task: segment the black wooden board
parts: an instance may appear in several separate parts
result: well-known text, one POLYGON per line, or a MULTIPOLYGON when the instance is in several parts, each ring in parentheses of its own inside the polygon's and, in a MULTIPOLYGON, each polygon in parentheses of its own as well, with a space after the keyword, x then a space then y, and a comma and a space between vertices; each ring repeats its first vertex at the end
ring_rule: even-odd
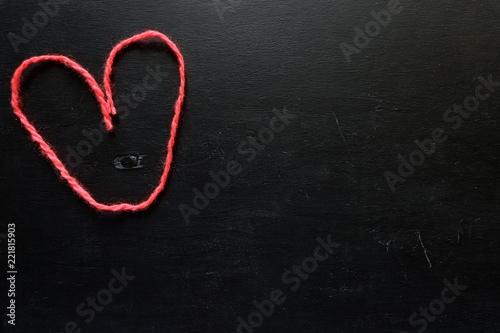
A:
MULTIPOLYGON (((77 1, 73 0, 0 1, 1 50, 0 60, 1 220, 0 228, 2 332, 364 332, 500 332, 499 243, 500 136, 500 4, 495 0, 389 1, 294 0, 280 1, 217 0, 152 1, 144 0, 77 1), (172 168, 166 187, 152 207, 139 213, 103 213, 95 210, 74 194, 31 140, 10 106, 10 78, 23 60, 42 54, 62 54, 75 59, 102 83, 106 57, 117 42, 150 28, 166 34, 178 45, 186 61, 187 90, 172 168), (8 273, 8 241, 15 238, 15 273, 8 273), (8 308, 15 299, 15 326, 8 308), (207 187, 209 198, 195 197, 207 187), (218 173, 220 185, 212 185, 218 173), (233 174, 224 179, 228 167, 233 174)), ((99 131, 101 116, 98 102, 80 77, 59 65, 47 64, 27 70, 23 86, 24 112, 65 161, 72 161, 69 169, 101 203, 140 202, 159 182, 179 81, 177 64, 171 52, 159 42, 144 42, 131 46, 117 58, 113 94, 121 101, 115 136, 99 131), (117 169, 113 160, 126 155, 142 156, 141 168, 117 169)))

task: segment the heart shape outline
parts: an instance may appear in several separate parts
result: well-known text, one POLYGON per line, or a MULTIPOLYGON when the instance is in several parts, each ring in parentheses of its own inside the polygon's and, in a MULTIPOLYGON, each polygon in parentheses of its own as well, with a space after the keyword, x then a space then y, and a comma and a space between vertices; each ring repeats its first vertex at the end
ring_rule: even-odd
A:
POLYGON ((66 180, 72 189, 91 206, 99 210, 116 212, 127 211, 137 211, 147 209, 164 189, 168 176, 173 156, 173 150, 183 103, 185 95, 185 65, 183 57, 177 46, 165 35, 155 30, 148 30, 120 42, 111 51, 106 62, 103 81, 104 92, 91 74, 74 60, 62 55, 51 55, 35 56, 24 61, 16 70, 11 81, 11 87, 12 91, 11 102, 14 112, 31 135, 31 139, 38 144, 43 154, 54 166, 59 172, 61 177, 66 180), (46 61, 53 61, 64 65, 74 70, 82 76, 93 91, 100 106, 104 122, 108 131, 113 130, 112 115, 116 115, 116 109, 113 102, 111 76, 113 72, 113 66, 116 55, 125 47, 134 42, 156 37, 165 42, 176 55, 179 66, 180 81, 179 94, 174 107, 174 114, 171 125, 164 168, 158 185, 144 201, 136 204, 126 203, 106 204, 97 202, 79 181, 70 174, 54 150, 39 133, 36 128, 27 118, 22 109, 22 101, 20 95, 20 87, 24 70, 30 66, 46 61))

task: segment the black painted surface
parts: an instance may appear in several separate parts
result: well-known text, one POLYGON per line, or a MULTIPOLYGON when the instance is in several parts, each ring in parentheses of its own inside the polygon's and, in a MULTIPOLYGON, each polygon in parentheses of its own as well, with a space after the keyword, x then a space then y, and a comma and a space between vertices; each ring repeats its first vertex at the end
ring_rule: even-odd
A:
MULTIPOLYGON (((244 319, 277 288, 287 297, 254 332, 414 332, 425 324, 411 325, 407 318, 440 297, 446 279, 469 287, 428 324, 426 332, 500 332, 498 272, 499 252, 499 124, 500 90, 493 92, 457 130, 443 120, 445 111, 473 94, 482 77, 500 81, 498 66, 500 5, 493 1, 401 1, 402 10, 348 63, 339 46, 344 41, 354 46, 355 26, 363 28, 373 19, 369 11, 387 8, 386 1, 219 1, 228 9, 218 13, 213 0, 157 1, 72 1, 62 5, 34 37, 14 50, 8 37, 9 32, 22 36, 23 16, 30 20, 41 10, 36 1, 1 1, 1 100, 0 125, 2 165, 1 233, 6 237, 8 223, 16 223, 16 327, 9 325, 4 314, 2 326, 6 332, 63 332, 67 322, 75 321, 83 332, 236 332, 240 315, 244 319), (165 191, 148 211, 132 214, 99 213, 87 206, 57 175, 29 138, 10 108, 10 78, 21 61, 35 55, 58 53, 73 57, 101 82, 104 62, 113 44, 146 29, 156 29, 173 38, 186 58, 187 96, 172 171, 165 191), (405 158, 418 147, 413 141, 431 138, 434 128, 442 128, 447 137, 414 173, 392 193, 383 175, 386 170, 397 173, 399 153, 405 158), (187 224, 179 209, 179 204, 193 205, 193 188, 201 189, 212 180, 208 172, 220 172, 234 159, 243 170, 187 224), (95 297, 122 267, 135 278, 88 323, 74 310, 89 297, 95 297), (269 125, 274 110, 286 108, 296 116, 251 162, 237 147, 269 125), (314 253, 319 237, 341 244, 294 292, 282 275, 314 253)), ((72 171, 100 202, 141 201, 156 184, 161 171, 179 79, 175 59, 156 43, 140 43, 120 55, 114 79, 116 97, 140 88, 149 68, 168 73, 117 125, 116 136, 107 135, 72 171), (142 168, 116 169, 114 159, 129 154, 145 155, 142 168)), ((59 66, 45 65, 26 75, 24 110, 64 160, 69 146, 74 150, 85 137, 81 130, 97 129, 101 118, 98 104, 81 79, 59 66)), ((6 239, 1 239, 2 271, 7 271, 6 239)), ((2 308, 7 307, 7 286, 2 278, 2 308)))

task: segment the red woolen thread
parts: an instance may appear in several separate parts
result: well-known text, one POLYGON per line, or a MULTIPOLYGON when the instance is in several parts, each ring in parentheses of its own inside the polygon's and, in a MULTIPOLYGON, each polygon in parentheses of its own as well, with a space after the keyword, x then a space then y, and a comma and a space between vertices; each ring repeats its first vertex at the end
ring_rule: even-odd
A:
POLYGON ((31 135, 31 139, 39 145, 42 152, 53 164, 60 173, 61 177, 66 180, 72 189, 81 197, 92 206, 100 210, 117 212, 124 211, 139 211, 149 207, 164 188, 168 177, 173 156, 173 149, 183 102, 185 94, 185 66, 183 56, 175 44, 166 36, 156 31, 149 30, 125 40, 116 45, 111 52, 106 62, 104 77, 104 92, 91 74, 76 62, 64 56, 58 55, 46 55, 33 57, 24 61, 16 70, 11 81, 12 94, 11 101, 14 112, 31 135), (38 132, 34 125, 29 121, 21 109, 22 105, 20 94, 20 87, 22 75, 25 69, 31 65, 46 61, 52 61, 63 64, 81 74, 94 93, 100 105, 103 117, 107 130, 111 131, 113 127, 111 115, 117 114, 113 103, 110 77, 112 73, 114 61, 118 52, 131 43, 154 37, 159 38, 166 43, 174 52, 179 64, 180 80, 179 95, 174 107, 174 114, 171 124, 170 136, 167 147, 167 154, 163 172, 158 185, 147 199, 137 204, 122 203, 112 204, 105 204, 97 202, 89 192, 70 174, 53 149, 38 132))

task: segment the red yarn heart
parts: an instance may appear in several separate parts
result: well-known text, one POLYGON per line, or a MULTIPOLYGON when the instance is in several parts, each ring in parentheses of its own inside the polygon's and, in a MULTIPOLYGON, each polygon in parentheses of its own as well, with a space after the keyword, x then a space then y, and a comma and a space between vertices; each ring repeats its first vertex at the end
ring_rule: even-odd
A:
POLYGON ((121 42, 113 48, 106 63, 104 78, 104 92, 91 74, 76 62, 64 56, 58 55, 46 55, 33 57, 24 61, 16 70, 11 81, 12 94, 11 101, 14 112, 31 135, 32 140, 38 143, 42 152, 51 162, 76 193, 92 206, 100 210, 109 211, 136 211, 148 208, 154 201, 158 195, 165 187, 173 156, 173 149, 180 116, 185 93, 185 68, 183 56, 175 44, 166 36, 159 32, 150 30, 132 37, 121 42), (174 116, 171 123, 170 137, 168 143, 166 160, 159 184, 147 199, 137 204, 122 203, 112 204, 105 204, 97 202, 87 190, 70 174, 53 149, 38 132, 34 125, 30 123, 21 108, 20 88, 22 73, 28 66, 44 61, 53 61, 61 63, 82 75, 94 93, 100 105, 103 117, 107 130, 111 131, 113 127, 111 115, 116 115, 116 110, 113 103, 110 77, 112 73, 114 61, 118 52, 131 43, 153 37, 157 37, 166 42, 176 55, 179 64, 180 80, 179 95, 174 108, 174 116))

